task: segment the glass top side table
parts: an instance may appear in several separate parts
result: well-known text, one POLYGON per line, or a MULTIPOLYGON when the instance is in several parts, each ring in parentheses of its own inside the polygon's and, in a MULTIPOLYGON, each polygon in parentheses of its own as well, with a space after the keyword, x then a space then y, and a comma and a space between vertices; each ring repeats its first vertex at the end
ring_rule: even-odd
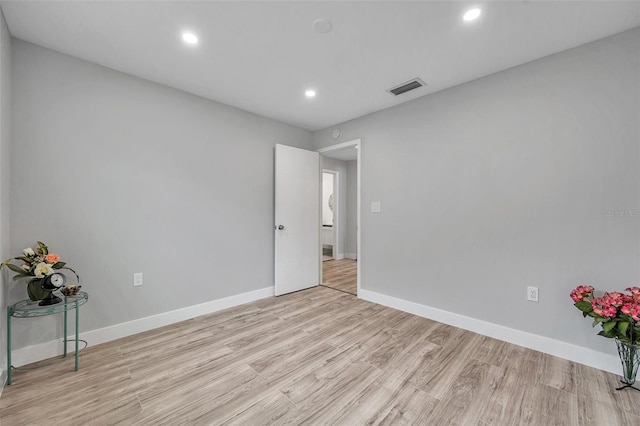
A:
POLYGON ((79 316, 80 306, 84 304, 88 301, 88 293, 80 291, 75 296, 63 296, 62 302, 53 305, 39 306, 39 301, 32 301, 28 299, 18 302, 8 307, 7 312, 7 384, 10 385, 12 380, 12 369, 22 369, 17 367, 13 367, 11 363, 11 318, 30 318, 41 317, 60 313, 64 313, 64 352, 60 361, 67 358, 67 353, 68 331, 67 329, 68 311, 75 310, 75 371, 78 371, 79 365, 79 342, 85 343, 85 348, 87 342, 79 339, 79 316))

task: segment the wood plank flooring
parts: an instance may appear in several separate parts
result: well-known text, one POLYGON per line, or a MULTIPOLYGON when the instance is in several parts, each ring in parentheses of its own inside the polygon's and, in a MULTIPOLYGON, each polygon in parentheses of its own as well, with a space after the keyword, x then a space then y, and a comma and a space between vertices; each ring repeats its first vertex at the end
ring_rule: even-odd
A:
POLYGON ((339 260, 330 260, 322 262, 323 272, 323 285, 331 288, 355 295, 357 294, 357 261, 350 259, 343 259, 339 260))
POLYGON ((81 369, 74 373, 72 360, 38 370, 15 371, 13 385, 6 386, 0 399, 0 425, 33 425, 453 425, 640 425, 640 391, 616 391, 618 376, 361 300, 348 294, 321 286, 304 291, 259 301, 88 348, 81 355, 81 369))

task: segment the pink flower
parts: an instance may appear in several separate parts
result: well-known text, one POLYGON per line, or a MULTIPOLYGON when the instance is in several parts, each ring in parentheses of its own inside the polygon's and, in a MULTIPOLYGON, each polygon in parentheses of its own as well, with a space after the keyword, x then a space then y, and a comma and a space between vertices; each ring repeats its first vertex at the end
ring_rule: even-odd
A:
POLYGON ((616 307, 609 303, 611 299, 606 292, 603 297, 598 298, 594 298, 591 302, 592 307, 594 312, 599 316, 612 318, 616 316, 617 312, 616 307))
POLYGON ((636 304, 626 304, 621 307, 621 312, 626 315, 633 318, 633 320, 637 322, 640 321, 640 305, 636 304))
POLYGON ((604 316, 612 318, 617 316, 617 309, 613 306, 606 306, 608 307, 604 307, 604 316))
POLYGON ((616 306, 621 306, 624 302, 624 297, 626 296, 621 293, 617 292, 613 292, 609 293, 604 293, 607 298, 607 303, 616 306))
POLYGON ((45 259, 46 263, 50 264, 54 264, 58 262, 60 259, 58 255, 50 253, 50 254, 45 255, 45 259))
POLYGON ((630 288, 626 288, 626 292, 627 291, 631 293, 635 296, 640 295, 640 287, 628 287, 630 288))
POLYGON ((593 293, 594 289, 592 286, 586 286, 580 285, 570 293, 570 296, 574 302, 578 302, 584 300, 584 298, 588 297, 593 293))

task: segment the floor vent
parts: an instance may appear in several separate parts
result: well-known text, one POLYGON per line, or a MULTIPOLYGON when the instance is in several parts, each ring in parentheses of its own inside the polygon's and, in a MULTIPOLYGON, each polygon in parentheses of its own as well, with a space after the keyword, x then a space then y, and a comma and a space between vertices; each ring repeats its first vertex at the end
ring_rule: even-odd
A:
POLYGON ((396 96, 421 87, 427 85, 421 79, 416 78, 395 87, 388 89, 388 93, 389 92, 396 96))

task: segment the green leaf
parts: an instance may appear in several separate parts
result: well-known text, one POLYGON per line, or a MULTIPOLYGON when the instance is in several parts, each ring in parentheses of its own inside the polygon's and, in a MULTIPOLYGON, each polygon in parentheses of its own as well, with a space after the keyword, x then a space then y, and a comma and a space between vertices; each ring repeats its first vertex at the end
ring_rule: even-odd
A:
POLYGON ((27 287, 27 291, 29 298, 33 301, 41 300, 48 296, 48 292, 42 289, 41 284, 41 279, 33 279, 28 283, 27 287))
POLYGON ((618 315, 620 319, 626 322, 632 323, 633 321, 634 320, 630 317, 622 313, 619 313, 618 315))
POLYGON ((58 262, 52 265, 53 270, 54 269, 59 269, 63 268, 66 264, 65 262, 58 262))
POLYGON ((615 330, 611 330, 607 331, 603 330, 597 334, 605 337, 610 338, 616 337, 616 333, 615 330))
POLYGON ((605 331, 607 333, 614 329, 617 323, 614 321, 611 321, 603 323, 602 328, 603 326, 603 331, 605 331))
POLYGON ((583 312, 588 313, 593 311, 593 308, 590 302, 586 301, 579 301, 574 304, 574 306, 583 312))
POLYGON ((628 328, 630 324, 629 322, 621 321, 617 323, 617 328, 620 333, 624 335, 626 335, 628 328))
POLYGON ((21 273, 24 274, 25 272, 26 271, 22 268, 12 264, 7 264, 6 266, 11 270, 17 273, 21 273))
POLYGON ((39 241, 37 243, 40 250, 43 256, 48 254, 48 247, 43 243, 39 241))
POLYGON ((592 313, 588 315, 594 318, 594 320, 592 325, 594 328, 597 324, 607 322, 609 318, 603 317, 592 313))
POLYGON ((24 273, 20 274, 16 274, 12 279, 14 281, 16 281, 20 279, 25 278, 31 277, 32 278, 34 276, 24 273))
POLYGON ((25 256, 18 256, 20 257, 16 257, 15 259, 24 261, 25 262, 30 264, 33 263, 33 258, 25 256))

